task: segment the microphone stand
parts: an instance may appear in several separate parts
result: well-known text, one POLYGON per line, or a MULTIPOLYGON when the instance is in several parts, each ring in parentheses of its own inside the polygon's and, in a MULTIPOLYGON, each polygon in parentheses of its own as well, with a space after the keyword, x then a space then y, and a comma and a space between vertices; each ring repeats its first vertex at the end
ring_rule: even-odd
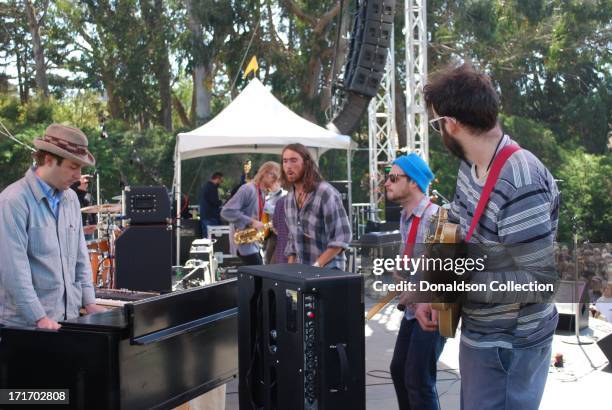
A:
MULTIPOLYGON (((98 170, 97 167, 95 171, 96 179, 96 205, 100 205, 100 175, 98 170)), ((98 210, 96 222, 98 226, 96 227, 97 231, 97 238, 99 239, 101 236, 101 228, 99 224, 100 220, 101 213, 99 211, 99 207, 98 210)))
MULTIPOLYGON (((580 298, 581 294, 589 290, 584 288, 584 292, 580 292, 579 288, 575 285, 574 290, 574 297, 576 302, 573 303, 574 313, 575 340, 572 339, 564 340, 564 343, 578 345, 586 345, 594 343, 593 339, 581 339, 579 322, 581 313, 581 302, 580 298)), ((574 217, 573 235, 574 253, 575 283, 578 283, 578 233, 578 226, 574 217)), ((593 364, 587 354, 583 350, 592 367, 593 364)), ((585 281, 585 288, 587 287, 587 283, 585 281)), ((588 305, 587 310, 588 312, 588 305)))

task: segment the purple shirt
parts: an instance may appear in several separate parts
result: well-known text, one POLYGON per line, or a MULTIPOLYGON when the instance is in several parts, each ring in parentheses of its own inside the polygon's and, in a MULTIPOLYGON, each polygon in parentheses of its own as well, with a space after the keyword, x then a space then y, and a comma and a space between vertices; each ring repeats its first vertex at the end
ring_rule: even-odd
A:
POLYGON ((288 229, 285 218, 285 208, 284 204, 287 196, 281 196, 276 203, 275 209, 272 220, 273 226, 277 236, 277 242, 272 261, 274 263, 288 263, 288 257, 283 253, 286 247, 288 235, 288 229))

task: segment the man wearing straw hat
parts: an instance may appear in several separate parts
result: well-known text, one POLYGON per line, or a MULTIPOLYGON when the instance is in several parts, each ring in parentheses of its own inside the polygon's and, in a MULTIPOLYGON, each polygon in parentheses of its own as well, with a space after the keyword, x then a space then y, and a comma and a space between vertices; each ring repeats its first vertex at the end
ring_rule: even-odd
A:
POLYGON ((52 123, 42 136, 33 141, 37 150, 34 154, 35 165, 27 171, 23 178, 12 184, 0 193, 0 236, 2 243, 0 250, 0 325, 21 326, 33 326, 46 329, 59 329, 59 321, 77 317, 82 306, 88 314, 105 310, 96 305, 90 265, 83 231, 78 198, 74 191, 68 189, 74 182, 79 181, 83 166, 95 166, 95 159, 87 149, 88 143, 86 136, 79 129, 52 123))

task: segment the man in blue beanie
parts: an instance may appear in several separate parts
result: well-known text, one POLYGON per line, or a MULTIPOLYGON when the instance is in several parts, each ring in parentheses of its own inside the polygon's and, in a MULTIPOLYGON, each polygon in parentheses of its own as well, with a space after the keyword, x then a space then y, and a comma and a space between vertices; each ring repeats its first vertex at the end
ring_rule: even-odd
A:
MULTIPOLYGON (((400 297, 398 308, 404 307, 404 317, 401 323, 390 368, 400 410, 439 410, 436 388, 436 364, 444 346, 445 340, 438 331, 432 332, 422 330, 415 317, 415 303, 408 303, 408 292, 404 292, 400 297)), ((385 186, 387 199, 399 203, 402 208, 400 228, 404 245, 402 254, 411 257, 415 244, 423 243, 426 225, 431 216, 437 212, 438 206, 431 203, 426 193, 429 185, 434 176, 426 162, 414 153, 396 158, 386 179, 385 186)))

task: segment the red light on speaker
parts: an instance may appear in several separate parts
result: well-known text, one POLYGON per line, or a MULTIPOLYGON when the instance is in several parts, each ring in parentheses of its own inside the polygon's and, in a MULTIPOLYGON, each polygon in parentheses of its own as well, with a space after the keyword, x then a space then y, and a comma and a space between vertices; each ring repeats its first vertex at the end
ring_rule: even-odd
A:
POLYGON ((309 310, 306 314, 307 317, 311 319, 313 319, 315 316, 314 312, 310 311, 309 310))

